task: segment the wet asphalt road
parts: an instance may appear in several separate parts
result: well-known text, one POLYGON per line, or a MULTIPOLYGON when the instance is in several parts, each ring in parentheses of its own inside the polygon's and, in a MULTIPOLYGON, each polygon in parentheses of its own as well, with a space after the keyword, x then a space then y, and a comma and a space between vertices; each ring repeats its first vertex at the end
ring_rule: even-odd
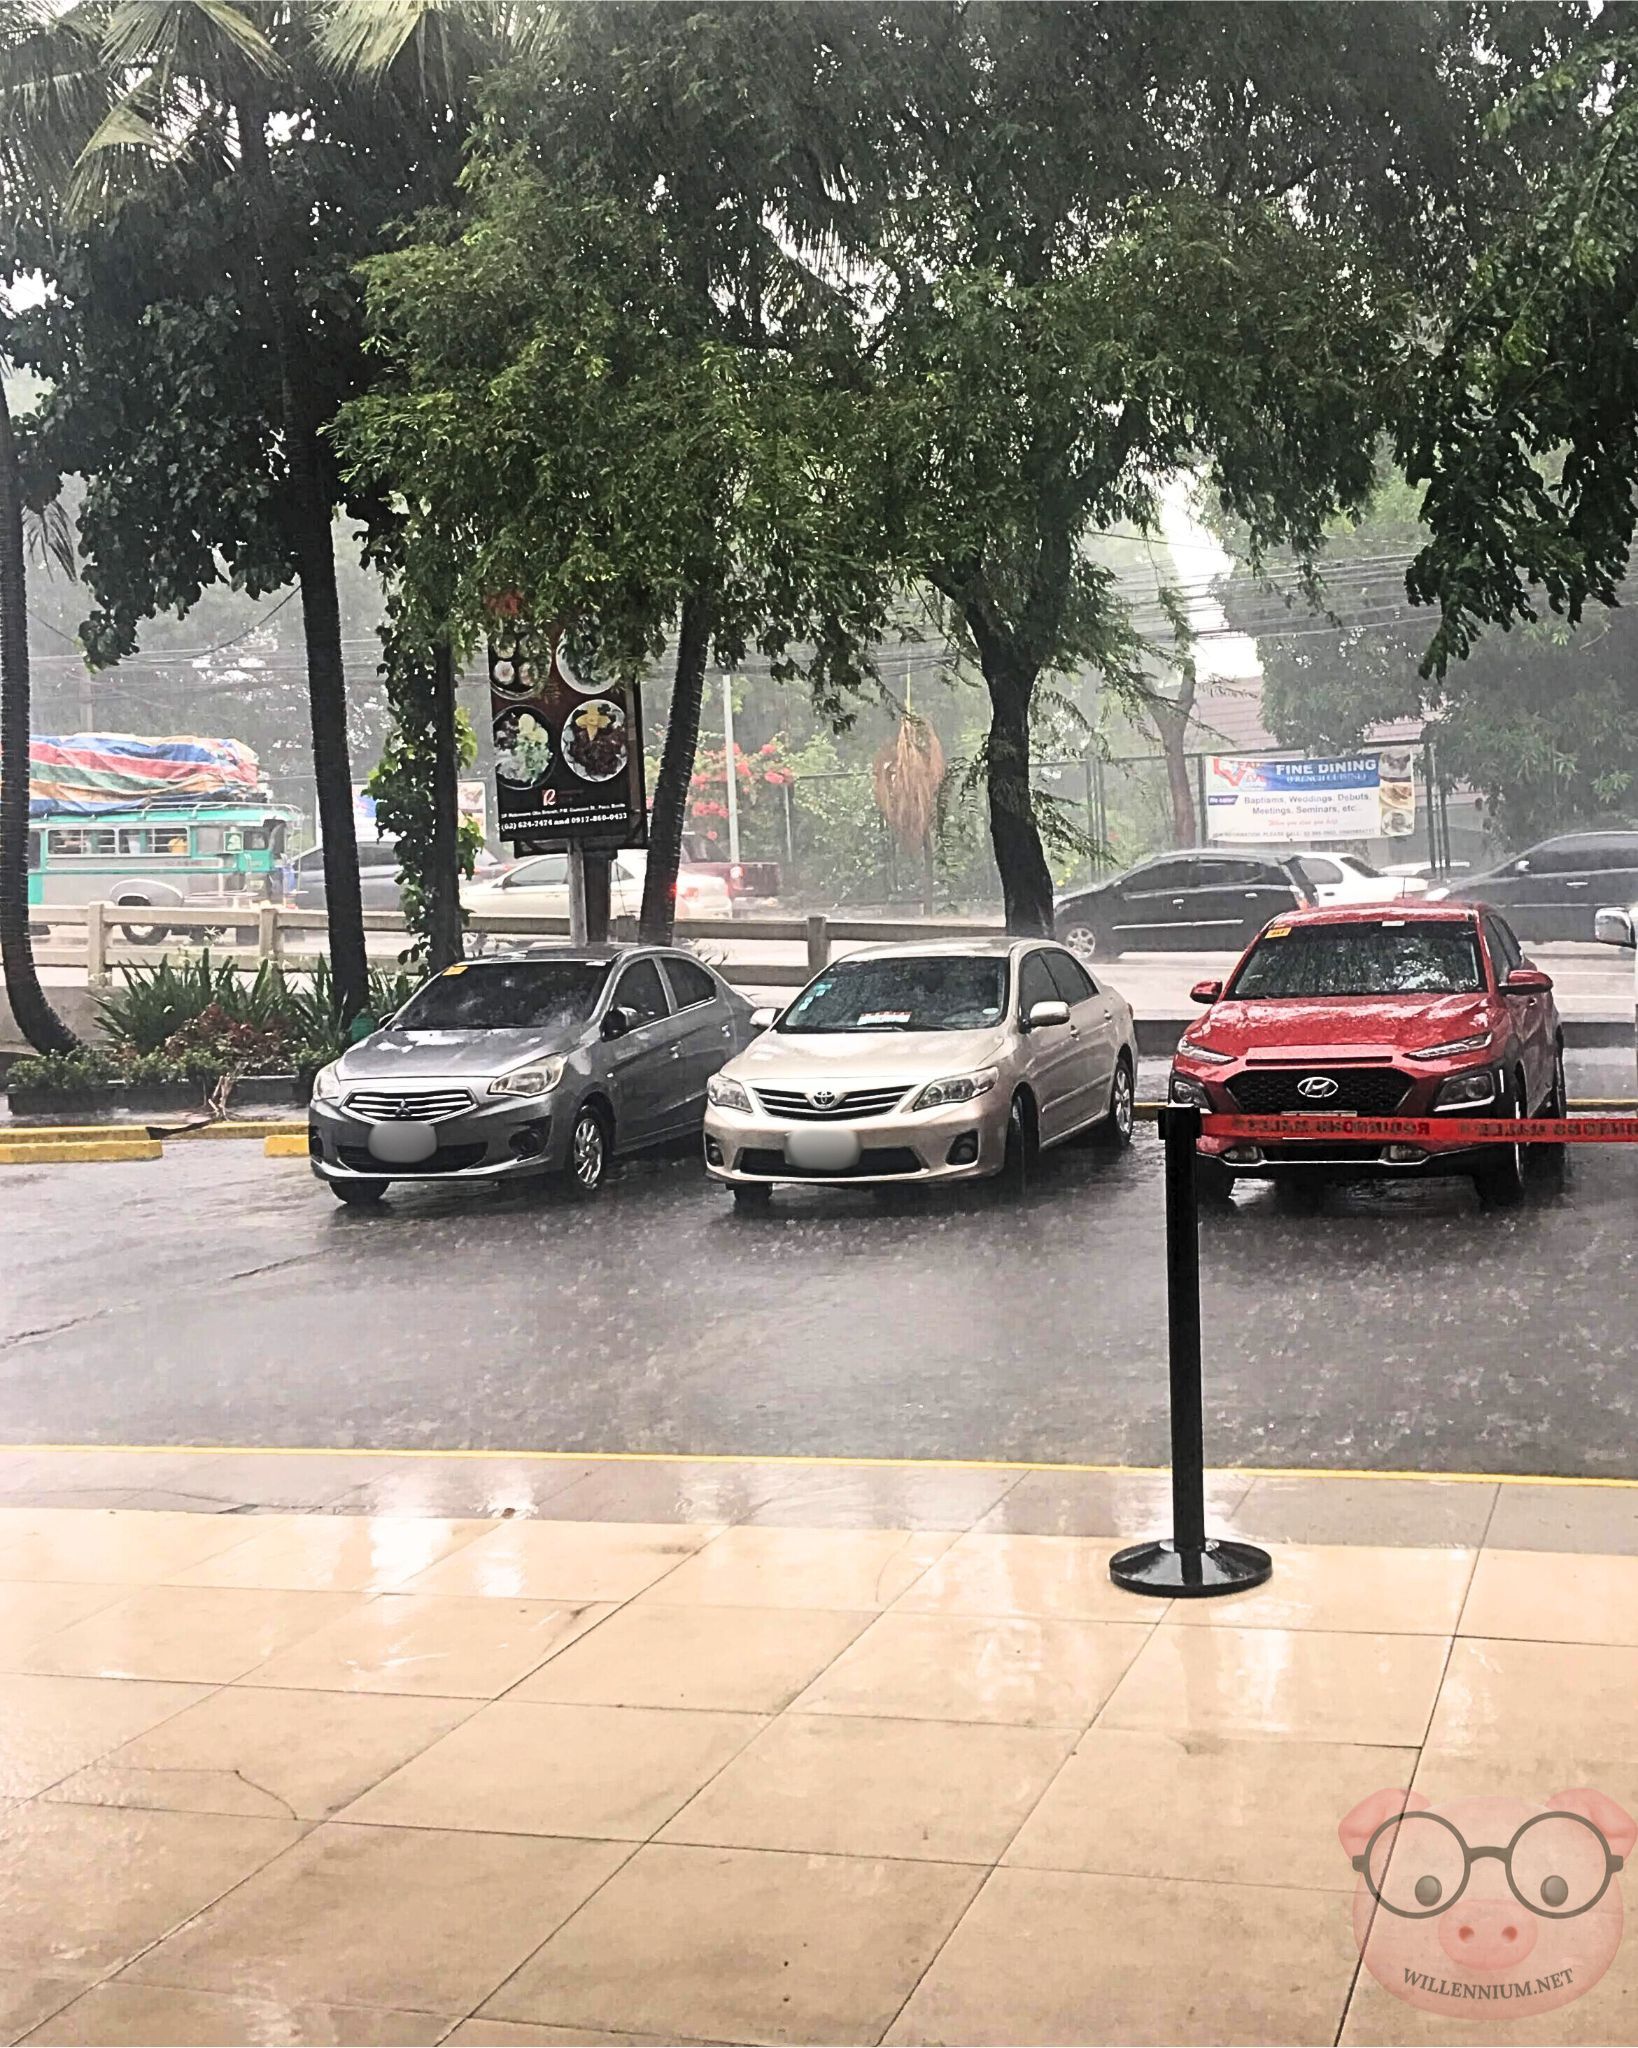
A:
MULTIPOLYGON (((839 1190, 795 1190, 764 1217, 738 1217, 689 1158, 631 1166, 592 1209, 550 1195, 401 1189, 382 1213, 342 1211, 296 1161, 267 1161, 253 1144, 173 1145, 162 1163, 5 1170, 0 1185, 0 1441, 21 1442, 516 1448, 1163 1463, 1167 1455, 1161 1151, 1148 1129, 1120 1160, 1078 1149, 1052 1155, 1021 1205, 971 1190, 877 1203, 839 1190)), ((1319 1214, 1294 1213, 1261 1186, 1203 1225, 1207 1451, 1211 1463, 1638 1476, 1638 1319, 1633 1318, 1638 1149, 1581 1148, 1562 1179, 1541 1174, 1521 1211, 1483 1214, 1465 1183, 1332 1191, 1319 1214)), ((1620 1058, 1571 1073, 1581 1095, 1625 1086, 1620 1058)))

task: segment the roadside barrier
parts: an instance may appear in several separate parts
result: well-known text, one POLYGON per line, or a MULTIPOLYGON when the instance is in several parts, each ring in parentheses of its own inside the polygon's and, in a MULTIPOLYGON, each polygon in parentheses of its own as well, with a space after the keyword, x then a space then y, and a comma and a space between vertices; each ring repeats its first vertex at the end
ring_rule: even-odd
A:
POLYGON ((1364 1117, 1314 1114, 1248 1116, 1202 1112, 1195 1106, 1164 1105, 1157 1118, 1165 1152, 1166 1243, 1171 1452, 1172 1534, 1115 1552, 1109 1564, 1112 1581, 1135 1593, 1171 1598, 1206 1598, 1255 1586, 1269 1579, 1273 1564, 1267 1551, 1250 1544, 1207 1537, 1205 1528, 1203 1418, 1197 1145, 1201 1135, 1244 1141, 1327 1138, 1411 1144, 1433 1140, 1477 1147, 1492 1144, 1638 1143, 1638 1116, 1613 1114, 1556 1118, 1364 1117))

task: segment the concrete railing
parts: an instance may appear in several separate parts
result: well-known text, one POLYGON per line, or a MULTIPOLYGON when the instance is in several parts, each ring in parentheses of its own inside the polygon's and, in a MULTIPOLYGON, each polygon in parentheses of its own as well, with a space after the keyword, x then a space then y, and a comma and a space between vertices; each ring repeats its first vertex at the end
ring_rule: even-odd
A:
MULTIPOLYGON (((87 980, 95 988, 108 984, 111 942, 133 931, 161 928, 187 934, 233 933, 241 950, 253 945, 256 960, 278 963, 322 949, 292 946, 290 940, 327 930, 327 914, 270 902, 239 907, 92 904, 36 907, 36 921, 55 926, 84 926, 87 980)), ((805 949, 805 964, 737 959, 717 962, 730 980, 751 986, 800 987, 831 960, 835 947, 1000 934, 1000 925, 949 919, 853 919, 814 914, 801 917, 678 919, 675 938, 682 944, 731 940, 743 944, 801 944, 805 949)), ((482 912, 469 916, 468 930, 495 937, 568 937, 568 917, 482 912)), ((400 911, 365 910, 365 931, 407 933, 406 920, 400 911)), ((637 919, 617 915, 610 928, 616 942, 635 942, 637 919)), ((129 958, 158 957, 159 947, 140 945, 129 958)))

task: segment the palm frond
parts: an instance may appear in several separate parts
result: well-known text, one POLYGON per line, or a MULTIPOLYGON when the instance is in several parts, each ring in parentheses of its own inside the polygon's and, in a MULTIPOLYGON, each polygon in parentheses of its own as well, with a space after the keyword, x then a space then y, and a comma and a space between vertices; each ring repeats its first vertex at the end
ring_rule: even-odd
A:
POLYGON ((67 580, 77 580, 77 560, 72 525, 62 500, 56 499, 41 509, 25 508, 24 517, 25 543, 29 558, 45 571, 55 567, 67 580))
POLYGON ((219 75, 237 68, 269 77, 285 70, 285 61, 245 8, 231 0, 117 0, 107 18, 102 45, 105 61, 116 71, 150 66, 166 77, 179 73, 219 75))

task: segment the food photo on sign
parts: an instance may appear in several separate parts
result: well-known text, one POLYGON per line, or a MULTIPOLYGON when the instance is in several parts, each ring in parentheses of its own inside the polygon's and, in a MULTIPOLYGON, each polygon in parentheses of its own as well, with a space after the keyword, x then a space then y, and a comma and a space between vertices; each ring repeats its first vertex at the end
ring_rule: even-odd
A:
POLYGON ((646 818, 638 686, 606 674, 588 637, 558 625, 533 629, 514 616, 497 629, 489 649, 492 726, 495 750, 498 835, 527 851, 548 851, 578 844, 635 847, 645 843, 646 818))

